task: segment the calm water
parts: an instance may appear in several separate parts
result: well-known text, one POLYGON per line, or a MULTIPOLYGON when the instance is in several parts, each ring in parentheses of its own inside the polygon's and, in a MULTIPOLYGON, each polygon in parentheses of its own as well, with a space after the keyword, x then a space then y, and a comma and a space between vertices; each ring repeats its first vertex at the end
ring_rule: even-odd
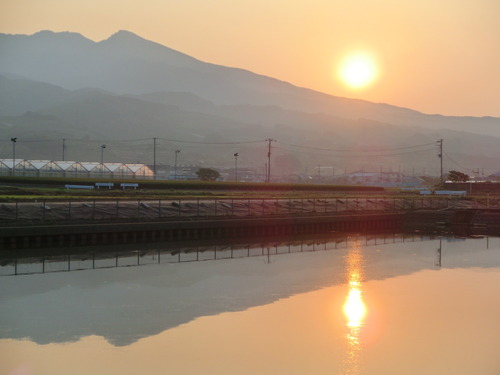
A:
MULTIPOLYGON (((64 260, 44 264, 44 273, 0 277, 0 374, 16 375, 101 374, 378 374, 439 374, 500 375, 500 239, 488 237, 469 239, 394 236, 386 237, 353 236, 348 238, 312 240, 303 242, 210 248, 167 256, 160 251, 107 259, 92 259, 92 269, 69 272, 46 272, 65 269, 64 260)), ((16 272, 40 272, 40 264, 23 264, 16 272)), ((88 268, 90 260, 81 258, 69 268, 88 268)), ((2 274, 11 273, 12 267, 3 262, 2 274)))

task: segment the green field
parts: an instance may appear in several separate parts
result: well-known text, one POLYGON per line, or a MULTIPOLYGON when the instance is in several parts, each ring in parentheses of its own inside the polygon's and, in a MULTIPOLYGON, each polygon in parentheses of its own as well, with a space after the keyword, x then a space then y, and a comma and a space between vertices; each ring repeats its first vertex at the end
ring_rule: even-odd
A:
POLYGON ((74 179, 22 177, 0 177, 0 201, 30 200, 107 199, 137 199, 156 198, 161 199, 190 198, 226 198, 259 197, 267 198, 276 197, 322 196, 331 195, 348 195, 369 193, 378 195, 391 193, 390 191, 381 187, 359 186, 322 185, 306 184, 257 183, 218 182, 192 181, 120 180, 74 179), (89 190, 71 189, 66 189, 64 185, 87 185, 94 186, 96 182, 114 182, 114 189, 102 188, 89 190), (138 190, 130 188, 124 189, 119 188, 122 182, 139 184, 138 190))

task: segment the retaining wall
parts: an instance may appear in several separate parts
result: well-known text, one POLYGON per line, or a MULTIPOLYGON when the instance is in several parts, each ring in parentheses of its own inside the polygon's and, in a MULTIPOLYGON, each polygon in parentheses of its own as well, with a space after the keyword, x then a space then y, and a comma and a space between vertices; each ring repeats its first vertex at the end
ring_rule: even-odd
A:
POLYGON ((325 216, 273 217, 226 219, 205 219, 164 222, 151 222, 66 225, 42 226, 21 226, 5 228, 0 228, 0 250, 6 250, 97 245, 107 245, 172 241, 202 240, 259 236, 259 237, 274 236, 283 237, 308 233, 343 232, 371 232, 390 230, 397 230, 401 228, 403 213, 391 213, 369 214, 360 214, 325 216))

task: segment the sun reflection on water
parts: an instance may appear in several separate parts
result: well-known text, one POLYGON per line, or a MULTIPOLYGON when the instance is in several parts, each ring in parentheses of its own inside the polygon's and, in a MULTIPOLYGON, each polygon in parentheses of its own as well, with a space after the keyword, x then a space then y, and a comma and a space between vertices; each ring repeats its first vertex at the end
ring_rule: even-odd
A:
POLYGON ((359 374, 360 370, 360 356, 362 347, 360 339, 361 330, 367 311, 367 310, 362 298, 362 260, 362 255, 359 243, 356 242, 347 255, 346 260, 346 270, 348 291, 345 302, 343 306, 343 311, 346 318, 346 325, 348 329, 346 336, 346 353, 344 361, 344 374, 359 374))

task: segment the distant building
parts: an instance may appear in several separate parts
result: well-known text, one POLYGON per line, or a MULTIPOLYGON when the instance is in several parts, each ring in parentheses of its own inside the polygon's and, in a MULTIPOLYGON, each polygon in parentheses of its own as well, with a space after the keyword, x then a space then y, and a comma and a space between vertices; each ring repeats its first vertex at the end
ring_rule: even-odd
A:
POLYGON ((367 172, 360 171, 338 176, 344 183, 356 185, 356 184, 387 187, 400 187, 404 186, 409 187, 422 187, 425 185, 425 181, 418 177, 405 175, 399 172, 367 172))
POLYGON ((257 172, 252 168, 243 167, 238 169, 234 168, 229 168, 221 169, 220 173, 222 178, 226 181, 236 181, 236 176, 239 183, 240 182, 254 182, 259 180, 257 172))
POLYGON ((35 160, 15 159, 15 166, 14 159, 0 159, 0 176, 13 176, 58 177, 108 178, 154 178, 154 172, 146 164, 114 163, 84 162, 70 161, 35 160))
POLYGON ((500 171, 498 171, 488 176, 487 177, 487 181, 500 181, 500 171))
POLYGON ((169 171, 167 177, 168 180, 179 180, 184 181, 195 180, 199 180, 198 175, 195 173, 199 170, 199 166, 187 165, 180 165, 175 168, 175 166, 170 166, 169 171))

